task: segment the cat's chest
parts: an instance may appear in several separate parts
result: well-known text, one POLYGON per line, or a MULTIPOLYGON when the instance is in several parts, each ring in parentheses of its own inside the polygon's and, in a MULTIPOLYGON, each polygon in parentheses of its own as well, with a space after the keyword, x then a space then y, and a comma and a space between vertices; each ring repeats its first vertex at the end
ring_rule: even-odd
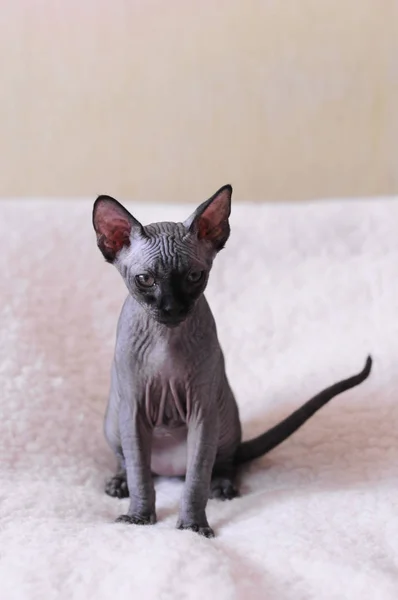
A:
POLYGON ((159 339, 155 340, 145 346, 142 350, 138 349, 134 356, 135 368, 140 370, 145 375, 148 380, 152 380, 154 384, 159 385, 167 384, 170 380, 183 381, 185 380, 198 370, 198 357, 200 354, 186 341, 182 342, 173 340, 172 341, 159 339))
POLYGON ((148 420, 154 427, 168 427, 172 428, 179 427, 187 423, 191 412, 192 396, 192 390, 188 381, 174 376, 168 377, 158 374, 159 375, 147 378, 144 385, 142 401, 145 406, 145 413, 148 420))

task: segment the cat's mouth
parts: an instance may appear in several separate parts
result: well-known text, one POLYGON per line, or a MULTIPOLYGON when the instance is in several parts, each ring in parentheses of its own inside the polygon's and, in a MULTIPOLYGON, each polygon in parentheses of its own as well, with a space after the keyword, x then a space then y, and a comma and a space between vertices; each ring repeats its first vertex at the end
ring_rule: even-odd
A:
POLYGON ((157 317, 156 320, 159 324, 164 325, 170 328, 174 328, 178 326, 185 320, 187 315, 183 315, 185 316, 175 317, 157 317))

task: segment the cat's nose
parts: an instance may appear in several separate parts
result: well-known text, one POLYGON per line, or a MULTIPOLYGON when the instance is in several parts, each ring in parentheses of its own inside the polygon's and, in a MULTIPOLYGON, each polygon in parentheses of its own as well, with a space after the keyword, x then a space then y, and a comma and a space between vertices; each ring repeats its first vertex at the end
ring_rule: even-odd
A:
POLYGON ((164 316, 171 318, 176 318, 182 315, 183 310, 180 304, 179 304, 171 297, 167 297, 162 300, 161 306, 161 311, 164 316))
POLYGON ((182 312, 182 308, 177 305, 169 305, 171 306, 163 307, 162 311, 165 316, 175 318, 181 316, 182 312))

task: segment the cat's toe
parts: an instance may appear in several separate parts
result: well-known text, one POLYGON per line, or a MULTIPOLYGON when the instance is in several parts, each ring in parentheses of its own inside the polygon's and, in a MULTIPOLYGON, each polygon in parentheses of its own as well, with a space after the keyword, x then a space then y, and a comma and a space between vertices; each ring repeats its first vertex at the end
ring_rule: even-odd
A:
POLYGON ((201 526, 197 524, 193 523, 191 524, 178 524, 177 528, 180 530, 184 530, 191 531, 197 533, 202 536, 208 538, 214 538, 215 536, 213 529, 209 526, 208 525, 204 526, 201 526))
POLYGON ((199 529, 197 532, 198 534, 207 538, 214 538, 215 536, 214 530, 209 526, 205 527, 199 527, 199 529))
POLYGON ((136 525, 151 525, 156 523, 156 517, 154 514, 148 515, 131 515, 125 514, 118 517, 115 522, 120 523, 136 525))
POLYGON ((218 499, 223 501, 226 500, 230 500, 238 496, 239 492, 237 488, 233 485, 232 481, 228 479, 215 479, 211 482, 210 497, 212 499, 218 499))
POLYGON ((106 483, 105 490, 106 494, 112 497, 116 497, 121 499, 129 497, 129 492, 127 484, 126 475, 115 475, 106 483))

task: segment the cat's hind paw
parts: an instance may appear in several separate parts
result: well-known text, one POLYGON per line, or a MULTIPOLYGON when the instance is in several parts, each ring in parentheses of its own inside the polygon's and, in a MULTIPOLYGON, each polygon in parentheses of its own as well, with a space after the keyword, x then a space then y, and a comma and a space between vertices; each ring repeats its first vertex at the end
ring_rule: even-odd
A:
POLYGON ((120 499, 129 497, 129 493, 126 476, 124 473, 119 473, 108 480, 105 486, 105 493, 112 497, 116 497, 120 499))

